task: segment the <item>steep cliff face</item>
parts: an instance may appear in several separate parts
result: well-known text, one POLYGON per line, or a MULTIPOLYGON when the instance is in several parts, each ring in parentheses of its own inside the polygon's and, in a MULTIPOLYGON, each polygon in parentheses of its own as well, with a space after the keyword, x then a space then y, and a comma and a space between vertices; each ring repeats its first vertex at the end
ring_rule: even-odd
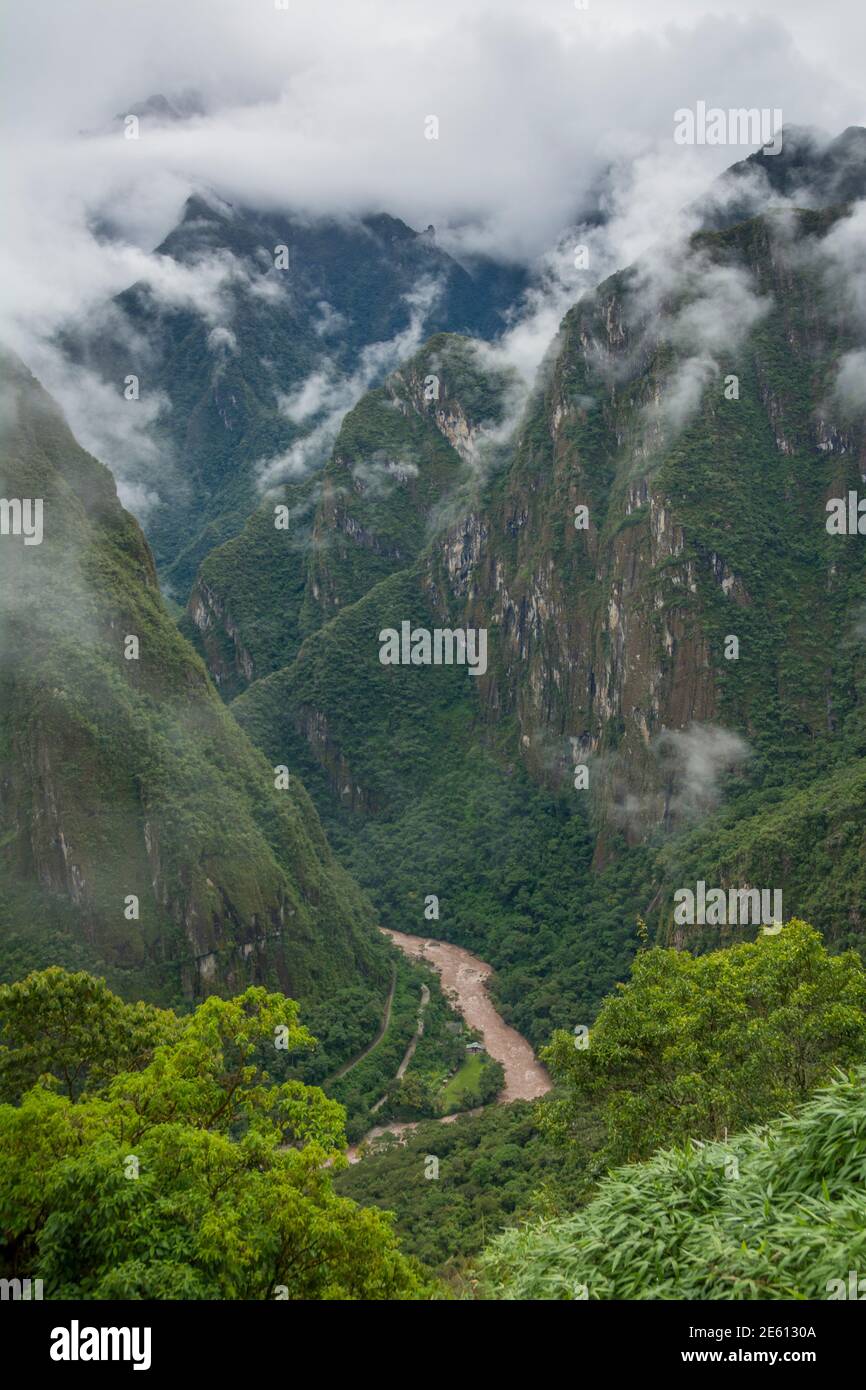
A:
MULTIPOLYGON (((486 951, 500 970, 500 1000, 531 1030, 551 1011, 549 980, 563 981, 578 958, 596 982, 612 968, 608 949, 639 911, 664 938, 670 925, 673 888, 702 877, 725 886, 771 885, 784 891, 786 908, 816 921, 835 941, 861 940, 858 903, 865 803, 855 765, 864 752, 862 626, 864 563, 858 537, 828 533, 826 503, 863 487, 866 465, 862 384, 856 389, 865 322, 848 274, 864 241, 855 209, 766 217, 696 238, 674 267, 658 260, 615 276, 568 314, 539 388, 521 419, 509 452, 474 456, 472 485, 440 500, 438 530, 405 568, 375 583, 304 640, 294 661, 253 683, 233 707, 255 742, 297 760, 360 880, 374 887, 389 925, 411 927, 412 895, 444 882, 452 897, 444 932, 486 951), (379 633, 406 620, 420 626, 488 629, 487 672, 379 665, 379 633), (481 867, 454 874, 463 857, 464 803, 472 797, 495 810, 472 835, 477 858, 498 865, 498 884, 481 867), (574 844, 556 891, 538 893, 538 873, 525 857, 537 832, 536 856, 574 844), (811 870, 838 843, 851 873, 834 891, 811 870), (523 819, 520 845, 500 813, 516 790, 539 821, 523 819), (603 948, 597 937, 613 903, 619 924, 603 948), (573 769, 586 765, 590 787, 575 786, 573 769), (838 796, 827 798, 828 768, 838 780, 838 796), (411 875, 404 858, 407 839, 415 848, 411 875)), ((444 408, 419 408, 418 417, 456 450, 475 420, 456 395, 444 408)))
POLYGON ((273 489, 236 539, 213 551, 200 569, 190 599, 184 630, 194 638, 223 694, 230 698, 255 680, 291 663, 303 639, 388 576, 409 568, 452 516, 459 515, 476 489, 484 446, 503 424, 514 382, 508 370, 485 368, 476 344, 441 333, 347 415, 323 474, 273 489))
POLYGON ((753 741, 779 744, 780 724, 810 743, 834 731, 856 703, 849 650, 817 651, 815 632, 848 628, 863 571, 856 540, 827 536, 825 502, 860 484, 864 460, 863 417, 833 394, 839 362, 858 345, 858 323, 839 300, 831 238, 845 236, 844 219, 828 214, 803 215, 794 222, 762 220, 693 242, 690 265, 660 290, 641 269, 608 282, 567 316, 548 380, 521 426, 512 465, 479 507, 430 550, 429 587, 443 615, 458 607, 468 623, 493 627, 496 658, 478 690, 486 711, 514 714, 529 765, 535 744, 562 738, 564 761, 601 759, 607 818, 623 811, 632 838, 670 815, 670 789, 652 749, 661 731, 718 721, 753 741), (625 814, 637 799, 642 815, 625 814))
POLYGON ((132 989, 165 998, 241 988, 246 981, 271 981, 296 996, 313 1000, 364 981, 373 993, 384 988, 387 973, 367 901, 331 856, 315 811, 298 779, 277 791, 273 769, 254 751, 214 692, 202 664, 176 630, 160 599, 150 552, 136 523, 119 505, 109 471, 79 448, 55 405, 18 361, 3 357, 1 493, 4 499, 41 501, 43 535, 35 544, 5 525, 0 540, 0 857, 4 969, 18 970, 47 956, 107 965, 132 989))
POLYGON ((505 314, 528 283, 525 270, 476 258, 467 268, 437 246, 434 234, 417 233, 399 219, 383 215, 334 219, 230 205, 214 197, 190 197, 180 223, 156 250, 172 291, 146 283, 132 286, 64 339, 73 363, 86 365, 121 393, 127 372, 139 378, 142 406, 153 414, 149 436, 159 463, 158 476, 135 479, 160 497, 147 516, 147 531, 161 571, 184 600, 199 566, 212 549, 238 534, 257 502, 259 472, 325 423, 338 402, 358 395, 427 335, 445 330, 494 338, 505 326, 505 314))
MULTIPOLYGON (((838 728, 852 702, 851 652, 840 649, 825 663, 809 634, 826 622, 845 629, 858 580, 856 549, 826 535, 824 502, 858 483, 864 425, 836 389, 840 367, 855 360, 862 332, 855 305, 844 302, 844 249, 852 218, 828 210, 756 219, 720 233, 697 236, 677 267, 652 262, 614 277, 568 314, 544 381, 519 425, 510 454, 485 449, 507 413, 508 382, 491 378, 453 338, 434 342, 347 417, 307 530, 297 532, 294 556, 277 569, 272 557, 280 539, 256 520, 235 552, 216 552, 198 580, 227 616, 195 607, 206 645, 218 631, 222 650, 235 651, 232 693, 250 683, 244 653, 265 627, 281 634, 253 669, 255 678, 289 665, 304 638, 392 574, 424 558, 426 599, 439 619, 490 629, 490 671, 476 683, 481 715, 490 723, 514 717, 520 757, 535 778, 562 777, 573 763, 594 763, 595 806, 605 824, 622 825, 631 841, 677 818, 678 791, 657 752, 659 735, 692 724, 722 724, 762 747, 779 749, 778 728, 790 725, 809 743, 838 728), (255 554, 269 585, 245 590, 243 569, 255 554), (438 468, 436 439, 449 448, 438 468)), ((220 677, 220 650, 207 658, 220 677)))
POLYGON ((220 595, 204 578, 198 578, 188 605, 189 618, 201 641, 209 670, 219 688, 227 694, 232 694, 234 689, 253 681, 255 668, 252 657, 244 645, 238 627, 220 595))
MULTIPOLYGON (((614 811, 622 775, 610 761, 614 753, 632 778, 621 795, 644 795, 656 762, 650 749, 658 732, 721 719, 757 738, 767 723, 768 692, 812 739, 828 730, 827 708, 838 710, 849 657, 816 666, 806 634, 815 621, 843 622, 858 573, 854 548, 834 545, 825 528, 825 499, 856 483, 863 444, 862 418, 845 411, 833 388, 839 363, 857 346, 857 327, 839 304, 828 240, 841 234, 845 218, 822 212, 780 222, 758 219, 722 234, 697 237, 678 276, 649 267, 618 275, 568 315, 545 380, 519 426, 511 458, 491 468, 480 447, 502 417, 505 388, 500 380, 479 407, 477 383, 457 381, 437 400, 423 394, 436 344, 348 416, 307 535, 310 559, 282 567, 284 591, 302 582, 303 601, 285 603, 284 638, 255 676, 290 663, 280 657, 301 638, 423 554, 429 600, 442 618, 491 628, 494 659, 478 686, 482 710, 516 718, 523 756, 536 773, 548 766, 551 739, 560 740, 563 767, 576 756, 606 760, 614 811), (435 467, 433 437, 446 441, 451 456, 435 467), (738 656, 725 656, 729 636, 738 638, 738 656)), ((246 649, 263 621, 237 577, 242 546, 214 583, 206 566, 199 581, 232 616, 221 620, 224 634, 246 649)), ((221 625, 213 603, 194 612, 202 630, 221 625)), ((664 797, 652 807, 651 822, 665 814, 664 797)), ((236 681, 248 680, 239 655, 236 681)))

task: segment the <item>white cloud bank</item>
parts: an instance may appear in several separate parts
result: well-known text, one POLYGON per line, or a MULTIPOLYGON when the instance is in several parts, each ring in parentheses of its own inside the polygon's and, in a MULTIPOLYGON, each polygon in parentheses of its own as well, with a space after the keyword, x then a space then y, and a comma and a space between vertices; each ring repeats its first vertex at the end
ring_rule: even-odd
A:
POLYGON ((781 107, 787 118, 836 131, 865 117, 856 60, 866 33, 862 7, 848 0, 813 7, 793 0, 727 0, 721 14, 711 0, 662 0, 650 7, 614 0, 579 10, 565 0, 437 0, 338 0, 277 10, 271 0, 153 0, 144 5, 88 0, 46 11, 26 0, 9 0, 5 22, 6 67, 2 123, 9 155, 4 174, 12 216, 5 235, 0 335, 48 321, 127 285, 142 273, 140 260, 172 226, 189 190, 209 186, 233 200, 329 213, 388 210, 420 228, 434 221, 444 240, 520 257, 543 255, 590 198, 602 171, 616 165, 632 192, 619 217, 619 255, 630 261, 651 241, 670 206, 682 204, 746 149, 677 147, 673 142, 673 112, 700 99, 725 107, 781 107), (80 138, 81 129, 101 129, 151 92, 174 92, 197 87, 207 114, 164 125, 142 116, 139 140, 125 140, 119 126, 106 136, 80 138), (121 246, 108 246, 93 233, 98 219, 108 217, 121 233, 121 246), (425 140, 425 119, 436 114, 439 140, 425 140))
MULTIPOLYGON (((189 192, 210 190, 230 201, 332 216, 388 210, 418 229, 434 222, 440 246, 459 255, 477 250, 533 262, 540 283, 497 351, 528 385, 568 305, 601 277, 659 245, 675 257, 677 215, 721 169, 750 151, 740 147, 680 147, 673 142, 674 112, 702 100, 724 108, 781 108, 786 119, 832 131, 866 120, 860 69, 866 31, 866 10, 854 0, 832 0, 820 7, 798 0, 591 0, 586 10, 561 0, 337 0, 278 9, 272 0, 153 0, 147 3, 83 0, 45 10, 26 0, 7 0, 4 27, 6 66, 0 118, 7 153, 2 172, 5 220, 0 259, 0 336, 36 370, 50 361, 45 345, 61 323, 82 318, 133 282, 145 281, 163 302, 195 306, 210 325, 215 358, 233 351, 223 292, 235 271, 228 259, 182 268, 150 254, 176 222, 189 192), (115 118, 157 91, 174 98, 192 88, 201 95, 201 113, 172 123, 141 116, 139 140, 127 140, 115 118), (566 227, 590 247, 590 269, 575 274, 566 227), (578 227, 601 191, 606 225, 578 227), (424 138, 429 115, 439 118, 439 139, 424 138)), ((287 457, 262 463, 263 482, 305 470, 327 447, 341 416, 375 375, 418 344, 422 319, 416 315, 406 341, 367 350, 351 378, 338 379, 325 365, 286 406, 314 425, 309 439, 287 457)), ((89 448, 128 451, 128 497, 153 501, 145 415, 101 407, 89 381, 49 379, 89 448)), ((713 361, 710 349, 697 347, 669 405, 676 415, 688 412, 713 361)), ((323 346, 340 325, 325 304, 319 307, 323 346)), ((280 293, 266 277, 249 292, 280 293)))

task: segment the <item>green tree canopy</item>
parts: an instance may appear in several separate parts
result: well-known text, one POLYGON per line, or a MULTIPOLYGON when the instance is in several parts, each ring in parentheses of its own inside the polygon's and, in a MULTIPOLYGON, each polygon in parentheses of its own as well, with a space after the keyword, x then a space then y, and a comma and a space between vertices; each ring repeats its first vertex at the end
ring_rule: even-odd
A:
POLYGON ((181 1024, 174 1013, 140 1002, 128 1004, 109 991, 104 981, 85 972, 69 973, 55 966, 32 974, 19 983, 0 986, 0 1099, 14 1102, 44 1074, 52 1074, 71 1098, 76 1101, 86 1084, 95 1085, 122 1071, 138 1070, 152 1059, 154 1047, 178 1037, 181 1024))
POLYGON ((544 1056, 559 1087, 541 1111, 547 1131, 567 1140, 589 1102, 602 1105, 607 1129, 606 1158, 618 1162, 642 1158, 663 1144, 723 1136, 756 1121, 779 1114, 804 1099, 838 1067, 866 1060, 866 974, 856 952, 830 957, 819 934, 803 921, 793 920, 779 933, 695 958, 685 951, 655 948, 637 954, 630 981, 605 1000, 583 1050, 570 1033, 558 1032, 544 1056))
MULTIPOLYGON (((91 1066, 86 1090, 76 1095, 43 1073, 17 1104, 0 1105, 0 1224, 5 1272, 42 1278, 51 1298, 365 1299, 427 1297, 433 1291, 416 1266, 399 1252, 387 1214, 363 1210, 333 1192, 330 1169, 345 1165, 344 1110, 320 1090, 296 1081, 274 1084, 256 1059, 264 1043, 291 1050, 313 1044, 293 1001, 256 986, 231 1001, 212 997, 167 1030, 173 1033, 137 1071, 91 1066)), ((102 1003, 114 1028, 118 1002, 104 987, 82 1006, 83 986, 53 970, 22 985, 14 1006, 23 1017, 29 997, 38 1017, 55 1017, 44 991, 78 1000, 77 1025, 102 1003)), ((76 1045, 64 1034, 63 1072, 78 1079, 92 1058, 104 1056, 80 1035, 76 1045)), ((51 1054, 37 1049, 32 1018, 25 1029, 26 1063, 44 1073, 51 1054)), ((7 1038, 9 1077, 15 1075, 15 1045, 7 1038)))

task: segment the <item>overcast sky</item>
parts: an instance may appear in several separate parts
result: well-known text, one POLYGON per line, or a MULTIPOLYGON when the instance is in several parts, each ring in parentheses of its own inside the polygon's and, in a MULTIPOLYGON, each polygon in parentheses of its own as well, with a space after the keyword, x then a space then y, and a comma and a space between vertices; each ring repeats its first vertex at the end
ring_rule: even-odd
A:
POLYGON ((191 187, 212 187, 230 199, 330 212, 387 210, 419 228, 435 222, 445 245, 459 245, 452 227, 470 222, 467 243, 527 259, 542 253, 570 222, 601 169, 615 163, 623 169, 616 255, 631 260, 676 208, 748 148, 679 147, 673 143, 674 111, 702 100, 713 106, 781 108, 785 122, 819 125, 831 133, 866 121, 861 64, 866 42, 866 5, 851 0, 589 0, 585 11, 569 0, 295 0, 283 11, 270 0, 79 0, 47 8, 27 0, 5 0, 2 123, 9 156, 3 173, 10 212, 0 266, 0 334, 16 345, 140 276, 143 256, 170 230, 191 187), (139 141, 124 140, 120 132, 83 137, 81 131, 105 130, 114 116, 156 91, 171 96, 191 87, 201 93, 208 115, 165 130, 143 122, 139 141), (99 213, 109 213, 122 231, 121 245, 99 245, 90 228, 99 213), (425 139, 425 118, 438 117, 439 139, 425 139))

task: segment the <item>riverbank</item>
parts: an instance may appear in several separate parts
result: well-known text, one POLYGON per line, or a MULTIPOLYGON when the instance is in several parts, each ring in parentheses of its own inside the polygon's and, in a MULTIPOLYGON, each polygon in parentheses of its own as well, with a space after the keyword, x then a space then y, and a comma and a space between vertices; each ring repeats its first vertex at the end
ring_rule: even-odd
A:
MULTIPOLYGON (((496 1103, 535 1099, 551 1089, 550 1078, 525 1038, 502 1019, 489 996, 485 983, 493 972, 490 965, 463 948, 431 938, 414 936, 383 928, 383 932, 409 958, 422 961, 433 967, 440 976, 443 988, 468 1025, 481 1033, 486 1051, 503 1066, 505 1082, 496 1103)), ((358 1162, 360 1145, 386 1133, 399 1134, 416 1128, 420 1120, 373 1127, 359 1144, 351 1147, 347 1154, 350 1163, 358 1162)), ((458 1114, 441 1117, 440 1123, 454 1122, 458 1114)), ((479 1114, 480 1110, 462 1113, 479 1114)))

